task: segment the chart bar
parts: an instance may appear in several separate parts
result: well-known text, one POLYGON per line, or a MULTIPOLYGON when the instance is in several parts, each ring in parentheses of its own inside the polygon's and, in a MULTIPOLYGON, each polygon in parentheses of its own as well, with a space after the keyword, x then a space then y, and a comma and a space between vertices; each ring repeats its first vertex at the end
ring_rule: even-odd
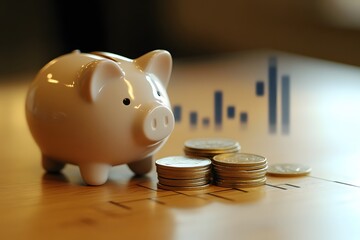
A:
POLYGON ((284 75, 282 76, 281 85, 281 96, 282 116, 282 132, 285 133, 289 133, 290 119, 290 78, 288 75, 284 75))
MULTIPOLYGON (((277 130, 281 130, 282 134, 288 134, 290 130, 290 83, 290 75, 280 73, 278 69, 278 60, 276 56, 271 56, 268 58, 267 75, 267 79, 255 79, 252 84, 255 88, 253 94, 254 97, 262 97, 268 95, 264 101, 268 100, 268 120, 269 133, 273 134, 277 132, 277 130)), ((249 121, 248 111, 245 110, 240 112, 237 105, 232 103, 228 104, 224 101, 224 93, 222 89, 218 89, 213 92, 213 115, 202 117, 200 112, 194 109, 190 111, 188 117, 190 125, 193 127, 201 126, 206 127, 210 126, 210 122, 216 128, 221 128, 224 123, 228 120, 235 119, 240 122, 241 125, 245 126, 249 121)), ((176 123, 186 120, 188 110, 183 108, 182 104, 177 104, 173 106, 173 112, 176 123)))
POLYGON ((235 107, 233 106, 228 106, 227 109, 227 116, 230 120, 231 119, 235 118, 235 107))
POLYGON ((215 91, 214 96, 214 113, 215 125, 217 126, 221 126, 222 124, 222 120, 223 102, 223 95, 222 91, 215 91))
POLYGON ((175 122, 180 122, 181 120, 182 110, 181 106, 177 105, 176 104, 173 108, 173 111, 175 122))
POLYGON ((202 120, 202 124, 204 127, 208 127, 210 123, 210 119, 208 117, 204 117, 202 120))
POLYGON ((270 132, 272 133, 276 132, 277 112, 276 105, 277 107, 277 60, 274 56, 269 59, 268 73, 268 77, 269 85, 268 83, 269 89, 268 100, 269 122, 270 132))
POLYGON ((262 81, 257 81, 256 84, 256 96, 263 96, 264 94, 264 89, 265 91, 264 86, 264 82, 262 81))
POLYGON ((197 125, 198 117, 197 112, 190 112, 189 116, 190 124, 191 126, 195 126, 197 125))
POLYGON ((247 124, 248 120, 248 116, 247 112, 240 112, 240 123, 243 124, 247 124))

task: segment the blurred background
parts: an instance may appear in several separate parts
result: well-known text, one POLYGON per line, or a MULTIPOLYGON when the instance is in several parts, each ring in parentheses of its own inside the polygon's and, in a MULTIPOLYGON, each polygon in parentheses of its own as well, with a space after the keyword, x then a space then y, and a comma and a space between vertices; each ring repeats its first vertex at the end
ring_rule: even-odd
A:
POLYGON ((220 1, 212 0, 154 0, 150 1, 120 0, 55 1, 47 0, 13 1, 4 0, 0 1, 0 23, 1 27, 0 48, 0 76, 28 73, 35 73, 45 64, 53 58, 76 49, 86 52, 93 51, 107 51, 134 58, 154 49, 160 48, 169 50, 175 58, 212 56, 225 53, 232 53, 252 49, 272 49, 314 57, 354 65, 360 66, 360 1, 352 0, 304 0, 300 1, 282 0, 265 1, 261 0, 224 0, 220 1))

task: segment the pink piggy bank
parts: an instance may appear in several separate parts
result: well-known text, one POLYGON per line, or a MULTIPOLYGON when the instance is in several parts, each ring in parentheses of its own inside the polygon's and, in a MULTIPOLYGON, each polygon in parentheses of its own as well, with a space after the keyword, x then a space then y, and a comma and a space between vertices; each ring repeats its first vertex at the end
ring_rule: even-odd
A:
POLYGON ((88 185, 101 185, 107 181, 110 168, 115 165, 127 164, 134 173, 140 175, 145 174, 152 169, 152 156, 166 142, 174 127, 174 118, 166 91, 172 68, 172 61, 171 56, 167 51, 157 50, 148 53, 134 60, 113 54, 102 52, 96 52, 88 54, 77 51, 56 58, 42 68, 30 86, 26 100, 26 117, 32 135, 41 150, 43 168, 49 172, 58 172, 68 163, 78 165, 83 179, 88 185))

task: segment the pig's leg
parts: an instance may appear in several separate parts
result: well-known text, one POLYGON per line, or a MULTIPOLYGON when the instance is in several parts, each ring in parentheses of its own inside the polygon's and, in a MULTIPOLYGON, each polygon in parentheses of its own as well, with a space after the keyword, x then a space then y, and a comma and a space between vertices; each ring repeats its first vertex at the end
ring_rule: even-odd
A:
POLYGON ((151 171, 152 167, 152 156, 146 158, 135 162, 129 163, 127 164, 130 169, 137 175, 143 175, 151 171))
POLYGON ((104 184, 107 180, 108 179, 109 171, 111 167, 112 166, 107 164, 101 163, 86 163, 82 165, 79 165, 82 177, 86 184, 91 185, 100 185, 104 184))
POLYGON ((57 173, 61 171, 64 168, 65 164, 53 158, 42 155, 42 165, 44 169, 48 172, 53 173, 57 173))

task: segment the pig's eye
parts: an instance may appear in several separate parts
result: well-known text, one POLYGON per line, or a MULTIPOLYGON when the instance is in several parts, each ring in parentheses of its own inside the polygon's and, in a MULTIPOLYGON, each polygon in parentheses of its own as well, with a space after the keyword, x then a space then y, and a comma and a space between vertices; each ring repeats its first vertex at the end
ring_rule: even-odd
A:
POLYGON ((161 96, 161 95, 160 91, 157 91, 157 95, 160 96, 161 96))
POLYGON ((129 105, 130 103, 130 99, 128 98, 124 98, 123 101, 124 106, 125 105, 129 105))

